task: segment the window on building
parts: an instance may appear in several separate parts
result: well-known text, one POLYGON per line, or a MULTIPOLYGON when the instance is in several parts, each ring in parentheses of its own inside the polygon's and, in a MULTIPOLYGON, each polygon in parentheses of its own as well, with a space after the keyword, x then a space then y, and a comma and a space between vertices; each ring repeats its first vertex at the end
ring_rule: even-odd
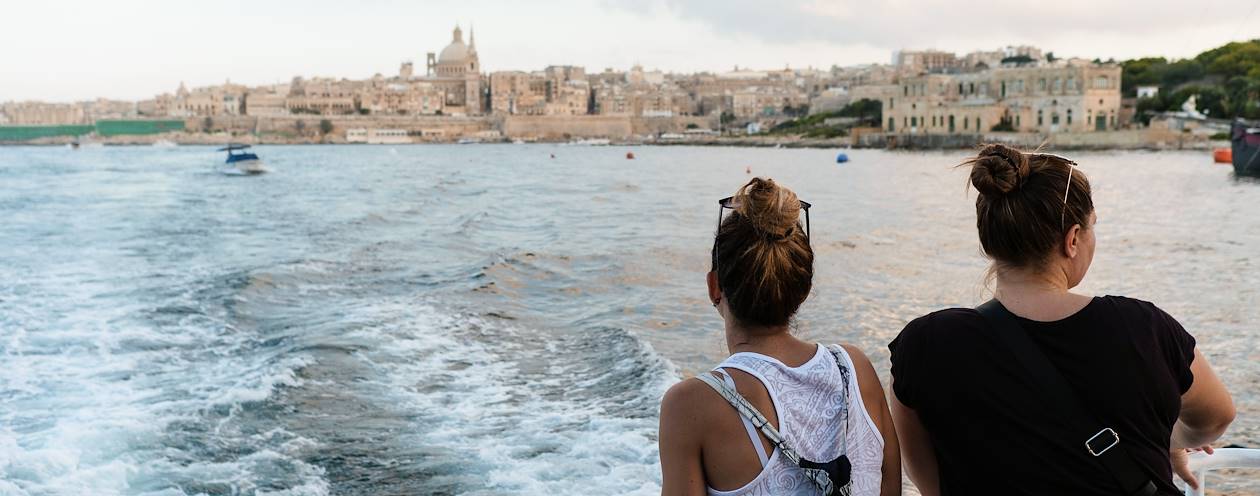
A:
POLYGON ((968 87, 970 95, 971 94, 975 94, 976 92, 976 86, 974 82, 973 83, 969 83, 968 87))
POLYGON ((889 109, 891 110, 895 108, 895 99, 890 97, 889 100, 889 109))
POLYGON ((964 94, 964 85, 963 83, 959 83, 958 88, 958 92, 960 96, 964 94))
POLYGON ((918 121, 917 117, 911 117, 910 124, 911 127, 917 127, 918 125, 918 121))
POLYGON ((1072 109, 1068 109, 1066 112, 1066 124, 1070 126, 1072 123, 1072 109))
POLYGON ((1068 77, 1067 82, 1067 90, 1070 91, 1075 91, 1077 90, 1076 85, 1076 81, 1074 77, 1068 77))
POLYGON ((1099 89, 1104 89, 1109 87, 1109 79, 1105 76, 1099 76, 1094 79, 1094 88, 1099 89))
POLYGON ((895 131, 895 119, 891 117, 889 118, 888 119, 888 131, 891 132, 895 131))
POLYGON ((1018 130, 1020 127, 1020 115, 1017 114, 1014 119, 1015 127, 1018 130))
POLYGON ((909 96, 909 86, 903 86, 903 96, 909 96))
POLYGON ((1058 125, 1060 120, 1060 116, 1057 112, 1053 112, 1052 115, 1051 121, 1052 125, 1058 125))
POLYGON ((1046 80, 1045 78, 1042 78, 1038 80, 1038 91, 1042 92, 1046 91, 1047 87, 1046 80))
POLYGON ((970 120, 969 118, 964 116, 963 119, 963 129, 965 130, 969 129, 969 124, 970 120))
POLYGON ((1040 126, 1039 127, 1044 125, 1044 119, 1043 110, 1039 109, 1037 113, 1037 126, 1040 126))

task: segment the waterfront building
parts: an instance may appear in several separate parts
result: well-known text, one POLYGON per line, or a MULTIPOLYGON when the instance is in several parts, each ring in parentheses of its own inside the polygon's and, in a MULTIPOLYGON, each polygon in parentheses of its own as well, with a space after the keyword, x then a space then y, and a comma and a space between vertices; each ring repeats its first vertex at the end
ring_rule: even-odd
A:
POLYGON ((1079 59, 1051 64, 1027 66, 1008 64, 996 68, 956 74, 926 74, 899 78, 896 84, 873 89, 870 94, 882 97, 885 131, 909 133, 982 133, 996 129, 1043 133, 1100 131, 1119 128, 1120 124, 1117 117, 1120 107, 1120 66, 1113 64, 1097 64, 1079 59))
POLYGON ((457 25, 452 32, 452 40, 439 54, 427 53, 427 72, 424 81, 441 90, 445 95, 444 106, 448 115, 480 115, 485 111, 483 85, 479 59, 476 48, 474 34, 470 31, 469 43, 465 44, 462 37, 462 31, 457 25))
POLYGON ((83 107, 78 104, 65 104, 38 102, 8 102, 0 105, 0 114, 8 124, 21 125, 53 125, 86 124, 91 123, 83 107))
POLYGON ((363 84, 345 79, 338 80, 330 78, 313 78, 308 80, 300 77, 295 77, 289 85, 289 93, 284 103, 290 114, 345 115, 357 113, 359 106, 358 95, 363 84))
POLYGON ((274 85, 252 88, 245 94, 245 115, 272 117, 288 115, 289 111, 286 101, 289 95, 290 89, 290 84, 278 84, 274 85))

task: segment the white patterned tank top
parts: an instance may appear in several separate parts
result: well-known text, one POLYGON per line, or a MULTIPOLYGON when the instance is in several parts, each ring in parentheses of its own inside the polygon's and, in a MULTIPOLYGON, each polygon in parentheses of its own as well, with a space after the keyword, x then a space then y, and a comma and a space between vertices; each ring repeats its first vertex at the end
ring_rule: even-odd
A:
MULTIPOLYGON (((852 361, 842 346, 839 355, 845 362, 839 365, 848 371, 847 394, 839 394, 844 382, 833 354, 819 344, 815 356, 798 367, 789 367, 773 357, 749 352, 735 353, 714 369, 730 385, 734 386, 722 369, 735 369, 748 373, 760 381, 767 390, 778 417, 778 430, 792 447, 805 459, 823 462, 833 460, 846 453, 851 464, 852 496, 877 496, 880 492, 884 440, 865 409, 852 361)), ((791 461, 781 456, 777 448, 767 456, 752 424, 744 418, 746 430, 762 461, 762 471, 745 486, 731 491, 718 491, 708 486, 707 493, 714 496, 817 495, 821 492, 791 461)))

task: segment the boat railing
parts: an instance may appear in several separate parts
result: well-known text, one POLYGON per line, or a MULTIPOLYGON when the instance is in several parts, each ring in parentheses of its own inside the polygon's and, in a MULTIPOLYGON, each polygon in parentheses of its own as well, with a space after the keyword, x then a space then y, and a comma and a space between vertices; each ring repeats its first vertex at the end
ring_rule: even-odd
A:
POLYGON ((1199 490, 1194 490, 1187 486, 1185 490, 1185 496, 1203 496, 1206 484, 1206 474, 1211 471, 1226 469, 1250 469, 1260 468, 1260 449, 1238 448, 1219 448, 1214 450, 1214 454, 1210 455, 1201 452, 1191 454, 1189 458, 1189 465, 1199 482, 1199 490))

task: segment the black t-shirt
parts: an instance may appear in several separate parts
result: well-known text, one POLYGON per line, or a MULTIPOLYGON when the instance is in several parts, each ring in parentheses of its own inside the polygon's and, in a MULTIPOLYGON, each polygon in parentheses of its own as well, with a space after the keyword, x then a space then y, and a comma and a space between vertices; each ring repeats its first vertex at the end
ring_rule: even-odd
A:
MULTIPOLYGON (((946 309, 913 320, 890 345, 894 393, 901 402, 916 411, 931 438, 939 466, 941 488, 944 495, 997 494, 1048 495, 1112 495, 1120 493, 1111 474, 1085 451, 1084 440, 1068 435, 1062 418, 1066 409, 1048 402, 1031 376, 979 314, 973 309, 946 309)), ((1076 314, 1054 323, 1017 319, 1099 421, 1119 433, 1122 442, 1161 489, 1175 494, 1168 452, 1171 432, 1180 410, 1180 397, 1194 381, 1190 369, 1196 342, 1176 320, 1149 302, 1114 296, 1097 297, 1076 314)))

